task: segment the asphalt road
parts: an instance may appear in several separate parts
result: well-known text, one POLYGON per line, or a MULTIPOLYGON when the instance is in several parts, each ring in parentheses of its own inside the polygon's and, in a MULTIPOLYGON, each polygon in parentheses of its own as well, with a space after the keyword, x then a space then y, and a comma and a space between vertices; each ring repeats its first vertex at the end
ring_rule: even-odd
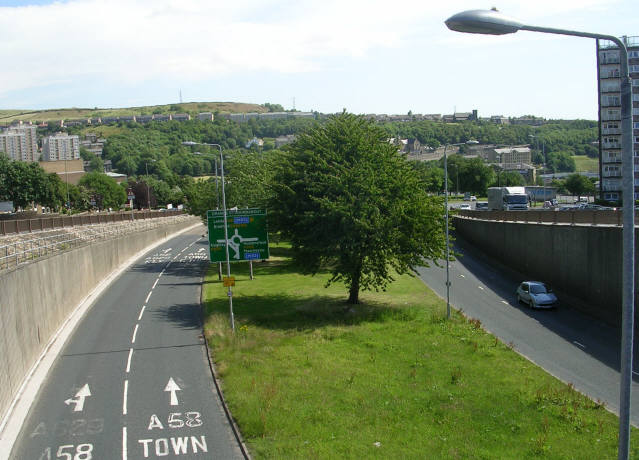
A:
POLYGON ((201 322, 200 296, 201 276, 208 263, 208 242, 201 236, 204 227, 198 227, 156 248, 125 271, 96 302, 79 324, 52 368, 34 403, 11 453, 11 459, 64 460, 171 458, 231 459, 244 457, 219 399, 209 365, 201 322))
MULTIPOLYGON (((458 240, 455 250, 461 254, 458 260, 450 263, 450 303, 457 309, 461 309, 466 315, 481 321, 483 327, 498 337, 505 343, 513 345, 516 350, 555 376, 596 400, 604 401, 606 406, 618 414, 619 410, 619 391, 620 333, 617 329, 581 313, 564 303, 554 310, 533 310, 517 303, 515 291, 524 276, 492 264, 488 258, 458 240)), ((419 270, 421 279, 440 296, 446 299, 446 269, 433 266, 419 270)), ((638 374, 635 373, 632 388, 633 398, 631 410, 631 423, 639 426, 638 374)), ((633 367, 637 370, 637 341, 635 341, 635 363, 633 367)))

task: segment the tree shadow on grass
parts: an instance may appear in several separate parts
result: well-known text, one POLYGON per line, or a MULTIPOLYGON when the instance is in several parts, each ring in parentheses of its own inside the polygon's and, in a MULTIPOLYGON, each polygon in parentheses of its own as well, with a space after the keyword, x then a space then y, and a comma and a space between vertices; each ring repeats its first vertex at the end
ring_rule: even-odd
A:
MULTIPOLYGON (((248 295, 242 295, 234 304, 234 312, 236 320, 243 323, 270 329, 287 330, 311 330, 332 325, 340 325, 349 326, 369 322, 383 322, 391 319, 409 321, 414 320, 418 315, 417 308, 398 308, 379 302, 365 302, 355 305, 346 303, 346 296, 340 297, 325 295, 316 295, 308 296, 288 294, 248 295)), ((210 313, 228 314, 228 303, 226 299, 222 298, 208 301, 205 310, 210 313)))

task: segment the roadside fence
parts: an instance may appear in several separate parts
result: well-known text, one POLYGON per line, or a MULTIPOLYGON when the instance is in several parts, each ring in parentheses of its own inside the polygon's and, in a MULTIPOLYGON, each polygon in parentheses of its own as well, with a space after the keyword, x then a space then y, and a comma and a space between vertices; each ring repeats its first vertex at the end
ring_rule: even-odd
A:
MULTIPOLYGON (((162 212, 160 218, 137 218, 131 220, 131 213, 127 213, 129 220, 116 219, 99 223, 60 227, 52 230, 43 230, 37 233, 16 233, 0 238, 0 270, 5 270, 47 255, 90 243, 146 230, 183 221, 193 217, 182 212, 170 213, 162 212)), ((79 217, 98 217, 92 215, 79 217)), ((44 228, 51 223, 47 222, 44 228)))

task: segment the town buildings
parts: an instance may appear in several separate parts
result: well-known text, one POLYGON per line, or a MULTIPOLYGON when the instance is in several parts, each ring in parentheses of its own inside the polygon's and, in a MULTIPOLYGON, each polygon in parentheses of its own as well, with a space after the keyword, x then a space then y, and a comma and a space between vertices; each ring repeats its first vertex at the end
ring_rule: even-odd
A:
MULTIPOLYGON (((599 113, 599 154, 600 198, 609 201, 617 201, 622 199, 622 150, 620 52, 618 47, 613 42, 606 40, 597 40, 597 62, 599 113)), ((628 51, 628 65, 630 76, 632 80, 632 114, 635 187, 634 196, 635 200, 639 198, 637 183, 639 164, 637 156, 639 151, 639 36, 632 37, 621 37, 628 51)))
POLYGON ((42 145, 42 156, 45 161, 72 160, 80 158, 79 146, 80 146, 79 136, 75 135, 68 135, 64 133, 57 133, 56 135, 43 138, 42 145))
POLYGON ((11 127, 0 133, 0 152, 4 152, 8 157, 14 160, 31 162, 40 160, 40 154, 38 150, 37 141, 36 126, 25 125, 11 127))

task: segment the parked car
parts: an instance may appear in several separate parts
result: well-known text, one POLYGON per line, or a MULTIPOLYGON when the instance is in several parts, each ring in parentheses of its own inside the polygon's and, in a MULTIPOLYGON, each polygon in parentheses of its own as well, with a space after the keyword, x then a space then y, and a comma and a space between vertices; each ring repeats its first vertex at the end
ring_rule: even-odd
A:
POLYGON ((545 283, 537 281, 523 281, 516 290, 517 300, 519 303, 523 302, 532 308, 541 308, 545 309, 550 308, 555 308, 558 303, 558 299, 550 287, 545 283))
POLYGON ((467 203, 464 203, 459 206, 460 211, 461 210, 470 210, 472 209, 471 205, 467 203))
POLYGON ((488 203, 486 202, 476 202, 475 209, 476 210, 488 210, 488 203))
POLYGON ((477 200, 476 196, 472 195, 470 197, 470 201, 477 201, 477 200))

